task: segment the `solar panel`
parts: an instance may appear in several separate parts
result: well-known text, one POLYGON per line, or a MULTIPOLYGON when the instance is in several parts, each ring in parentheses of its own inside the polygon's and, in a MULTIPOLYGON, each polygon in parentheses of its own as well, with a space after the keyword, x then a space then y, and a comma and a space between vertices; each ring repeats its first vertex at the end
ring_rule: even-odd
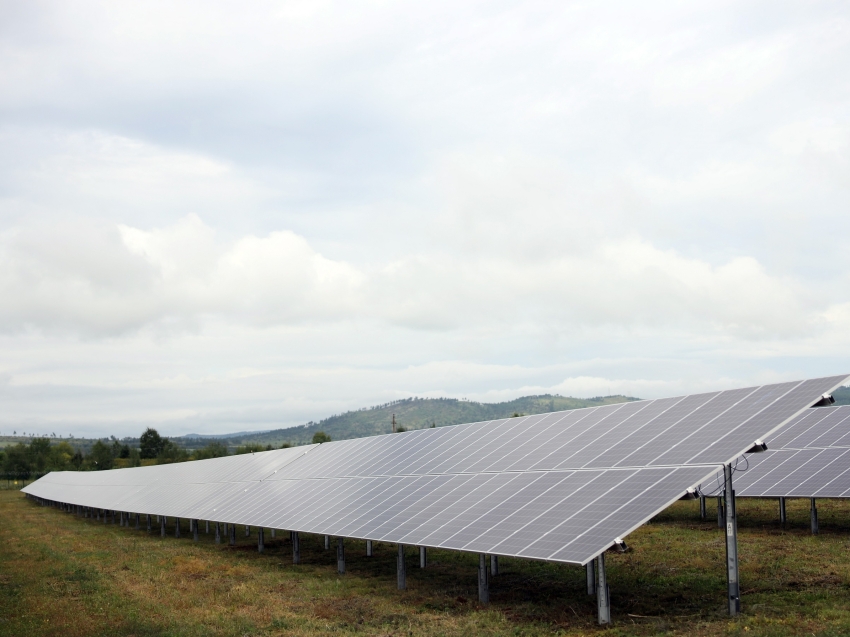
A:
POLYGON ((850 497, 850 406, 809 408, 772 437, 767 439, 768 451, 748 458, 749 462, 746 468, 739 467, 735 477, 736 495, 740 497, 774 497, 839 498, 850 497))
POLYGON ((87 473, 55 472, 28 486, 25 492, 52 500, 95 507, 433 547, 584 565, 684 494, 687 489, 712 477, 720 465, 736 459, 758 439, 763 439, 845 381, 846 375, 672 398, 627 403, 327 443, 321 445, 155 467, 87 473))

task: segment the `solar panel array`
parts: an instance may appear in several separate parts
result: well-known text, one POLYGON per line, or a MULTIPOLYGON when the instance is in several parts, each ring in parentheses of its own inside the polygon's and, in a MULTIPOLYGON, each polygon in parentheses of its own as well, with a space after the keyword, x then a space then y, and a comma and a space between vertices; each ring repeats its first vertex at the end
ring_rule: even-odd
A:
POLYGON ((818 497, 839 498, 850 497, 850 406, 810 408, 767 440, 769 451, 748 457, 749 465, 744 472, 740 470, 735 474, 735 494, 742 497, 818 497))
POLYGON ((848 377, 840 376, 671 398, 628 403, 423 430, 172 465, 87 473, 53 472, 24 489, 45 499, 99 508, 216 521, 321 534, 579 564, 585 564, 718 470, 718 466, 740 456, 755 440, 767 436, 842 383, 848 377))

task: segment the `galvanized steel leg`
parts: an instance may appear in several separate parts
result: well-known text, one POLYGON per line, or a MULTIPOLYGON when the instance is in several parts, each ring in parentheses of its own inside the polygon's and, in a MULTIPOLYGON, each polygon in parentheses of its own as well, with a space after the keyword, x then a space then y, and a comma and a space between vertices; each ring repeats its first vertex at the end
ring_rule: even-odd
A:
POLYGON ((366 540, 366 556, 368 557, 372 557, 373 555, 373 547, 372 540, 366 540))
POLYGON ((166 537, 166 519, 165 515, 160 517, 161 527, 161 537, 166 537))
POLYGON ((193 537, 194 541, 198 541, 199 539, 199 521, 194 519, 193 524, 193 537))
POLYGON ((229 525, 230 537, 230 545, 235 547, 236 543, 236 526, 235 524, 231 524, 229 525))
POLYGON ((586 566, 587 594, 591 596, 595 594, 596 590, 596 576, 595 572, 596 566, 596 560, 591 560, 586 566))
POLYGON ((175 519, 175 538, 180 538, 181 536, 180 522, 180 518, 178 517, 176 518, 175 519))
POLYGON ((700 519, 704 521, 707 517, 706 498, 705 496, 700 496, 700 519))
POLYGON ((215 522, 215 543, 220 545, 221 541, 220 524, 219 522, 215 522))
POLYGON ((404 590, 406 587, 406 570, 404 544, 398 544, 397 569, 397 586, 398 590, 404 590))
POLYGON ((151 515, 149 514, 147 514, 147 531, 150 532, 151 532, 152 528, 152 524, 151 515))
POLYGON ((818 514, 816 506, 816 502, 815 498, 811 498, 811 531, 813 535, 817 535, 819 533, 818 514))
POLYGON ((419 546, 419 564, 421 569, 426 568, 427 562, 427 550, 425 546, 419 546))
POLYGON ((337 551, 338 573, 341 574, 345 574, 345 562, 344 543, 344 539, 338 536, 337 551))
POLYGON ((325 535, 324 538, 324 546, 325 550, 328 550, 330 544, 328 535, 325 535))
POLYGON ((271 530, 270 528, 271 538, 274 539, 275 539, 276 535, 276 529, 272 528, 271 530))
POLYGON ((138 513, 136 513, 136 521, 135 530, 140 530, 140 514, 138 513))
POLYGON ((723 504, 723 497, 718 495, 717 500, 718 528, 725 528, 725 516, 723 504))
POLYGON ((491 555, 490 560, 490 566, 491 576, 495 576, 499 574, 499 559, 498 555, 491 555))
POLYGON ((780 524, 784 527, 787 521, 786 506, 786 499, 783 497, 779 497, 779 508, 780 524))
POLYGON ((246 525, 245 528, 245 537, 250 537, 250 529, 251 527, 246 525))
POLYGON ((487 566, 487 558, 486 554, 482 553, 479 556, 478 581, 478 592, 479 602, 485 604, 489 603, 489 574, 487 566))
POLYGON ((606 577, 604 553, 601 553, 596 560, 597 566, 597 579, 596 583, 598 614, 598 624, 603 625, 612 623, 611 622, 609 590, 606 577))
POLYGON ((209 520, 206 520, 205 523, 205 533, 208 534, 210 533, 210 525, 209 520))
POLYGON ((725 485, 726 540, 727 558, 728 603, 730 616, 737 616, 740 611, 740 593, 737 543, 737 530, 735 494, 732 484, 732 465, 724 465, 725 485))
POLYGON ((291 534, 292 545, 293 555, 293 564, 300 564, 300 540, 299 535, 297 531, 293 531, 291 534))

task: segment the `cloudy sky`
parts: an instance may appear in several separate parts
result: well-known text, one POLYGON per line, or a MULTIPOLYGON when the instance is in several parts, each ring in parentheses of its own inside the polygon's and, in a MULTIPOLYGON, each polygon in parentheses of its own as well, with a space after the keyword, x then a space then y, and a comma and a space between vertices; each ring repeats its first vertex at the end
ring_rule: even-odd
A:
POLYGON ((423 2, 154 2, 0 2, 0 432, 138 435, 149 424, 170 435, 287 427, 349 409, 414 395, 496 401, 544 391, 583 396, 622 392, 647 398, 850 371, 850 10, 845 2, 423 2))

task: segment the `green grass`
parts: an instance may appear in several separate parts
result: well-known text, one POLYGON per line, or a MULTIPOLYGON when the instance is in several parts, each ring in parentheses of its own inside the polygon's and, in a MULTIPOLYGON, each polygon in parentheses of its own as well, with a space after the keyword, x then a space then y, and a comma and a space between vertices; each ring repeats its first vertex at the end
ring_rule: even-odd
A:
POLYGON ((680 502, 626 539, 633 551, 606 557, 615 626, 605 629, 595 625, 595 600, 586 595, 583 568, 502 558, 502 573, 492 581, 490 606, 477 604, 475 555, 432 550, 428 569, 418 570, 412 548, 409 555, 407 591, 395 590, 395 545, 375 544, 375 558, 366 558, 363 542, 347 541, 347 574, 336 574, 335 550, 324 551, 320 536, 302 537, 302 565, 292 566, 289 540, 267 538, 267 551, 258 555, 255 534, 248 540, 240 528, 237 548, 214 544, 212 534, 195 543, 184 530, 183 539, 165 538, 77 517, 31 503, 15 490, 0 494, 0 636, 134 635, 138 636, 249 635, 374 635, 379 636, 562 635, 850 635, 850 503, 819 501, 822 534, 814 538, 808 532, 808 501, 788 501, 789 530, 778 528, 776 501, 739 501, 743 615, 734 621, 725 615, 724 539, 715 522, 699 522, 696 502, 680 502))

